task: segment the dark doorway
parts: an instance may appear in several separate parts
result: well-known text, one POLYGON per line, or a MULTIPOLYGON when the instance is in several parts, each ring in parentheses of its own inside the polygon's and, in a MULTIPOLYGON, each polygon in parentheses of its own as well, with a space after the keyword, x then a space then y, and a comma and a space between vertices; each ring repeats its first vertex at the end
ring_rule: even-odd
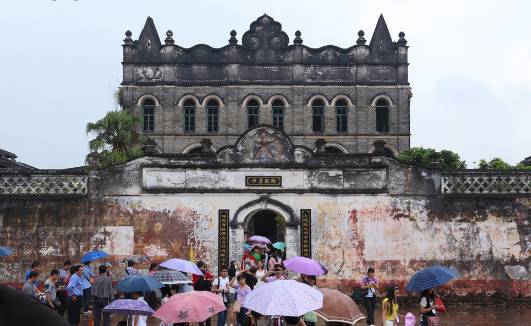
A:
POLYGON ((245 231, 246 235, 246 239, 249 236, 256 235, 265 236, 273 242, 284 242, 285 228, 285 222, 283 217, 277 213, 271 210, 261 210, 254 213, 250 218, 247 224, 247 227, 245 231))

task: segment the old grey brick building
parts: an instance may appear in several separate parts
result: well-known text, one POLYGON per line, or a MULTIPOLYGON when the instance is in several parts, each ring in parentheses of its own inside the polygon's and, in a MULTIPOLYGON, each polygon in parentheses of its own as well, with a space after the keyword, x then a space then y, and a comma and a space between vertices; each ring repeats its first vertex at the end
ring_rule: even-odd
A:
POLYGON ((316 151, 316 140, 326 140, 325 150, 329 152, 366 153, 374 151, 373 142, 384 142, 389 156, 410 147, 410 90, 408 78, 407 42, 402 31, 394 43, 381 15, 368 45, 363 31, 359 31, 355 45, 345 48, 329 45, 314 49, 303 45, 300 31, 296 32, 292 42, 279 23, 265 14, 251 24, 249 30, 243 33, 241 45, 234 30, 230 32, 229 45, 216 49, 202 43, 187 49, 176 45, 171 31, 167 31, 165 41, 161 42, 153 20, 148 18, 138 40, 133 40, 131 31, 127 31, 123 46, 123 81, 120 91, 121 105, 143 117, 143 131, 154 139, 161 153, 186 153, 200 150, 201 139, 211 139, 213 151, 234 143, 247 130, 258 125, 271 125, 289 135, 295 145, 304 146, 309 151, 316 151))

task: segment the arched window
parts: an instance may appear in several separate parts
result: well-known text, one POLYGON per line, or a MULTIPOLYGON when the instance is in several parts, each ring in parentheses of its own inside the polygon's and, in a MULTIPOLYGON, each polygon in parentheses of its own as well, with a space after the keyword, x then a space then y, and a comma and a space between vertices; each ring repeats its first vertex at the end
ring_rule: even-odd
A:
POLYGON ((215 133, 219 131, 219 103, 215 100, 212 99, 207 102, 207 132, 215 133))
POLYGON ((387 100, 382 98, 376 101, 376 130, 379 132, 388 132, 389 130, 389 104, 387 100))
POLYGON ((322 133, 324 130, 324 110, 325 106, 323 101, 319 99, 316 100, 312 102, 312 131, 318 133, 322 133))
POLYGON ((183 105, 184 115, 184 131, 187 132, 191 132, 195 131, 195 112, 196 106, 194 100, 190 99, 186 99, 183 105))
POLYGON ((251 99, 247 104, 248 127, 249 128, 253 128, 259 125, 259 110, 260 106, 258 101, 254 99, 251 99))
POLYGON ((151 133, 154 132, 154 113, 155 107, 156 105, 154 100, 149 98, 145 99, 142 103, 143 115, 143 131, 147 133, 151 133))
POLYGON ((348 124, 347 122, 348 120, 348 106, 346 101, 344 100, 338 100, 335 105, 336 113, 336 129, 338 133, 346 133, 348 124))
POLYGON ((274 127, 280 130, 283 130, 284 107, 284 103, 281 99, 277 99, 272 102, 272 123, 274 127))

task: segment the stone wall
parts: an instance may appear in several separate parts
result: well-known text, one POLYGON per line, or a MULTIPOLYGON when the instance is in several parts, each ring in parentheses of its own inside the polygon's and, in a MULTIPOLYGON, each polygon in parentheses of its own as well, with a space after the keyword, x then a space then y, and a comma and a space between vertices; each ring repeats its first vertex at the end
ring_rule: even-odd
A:
POLYGON ((530 216, 531 200, 528 192, 516 194, 447 196, 440 193, 441 175, 435 170, 424 170, 400 164, 394 160, 380 157, 332 156, 316 157, 305 165, 276 167, 216 165, 212 158, 166 157, 161 156, 137 159, 123 166, 101 171, 91 170, 88 174, 88 195, 66 198, 43 196, 0 195, 0 244, 15 248, 15 255, 0 260, 0 282, 19 282, 30 261, 37 259, 45 263, 46 270, 59 267, 65 258, 76 260, 87 250, 101 249, 109 252, 119 276, 127 258, 133 257, 146 269, 150 260, 158 261, 171 257, 204 259, 215 271, 217 267, 218 231, 218 214, 221 209, 229 211, 230 225, 229 246, 231 259, 238 259, 242 253, 244 224, 250 213, 258 209, 270 209, 284 216, 286 222, 286 237, 288 256, 300 254, 300 209, 311 209, 312 235, 312 256, 326 265, 330 272, 321 282, 348 292, 369 266, 375 267, 382 281, 404 284, 415 271, 428 265, 441 264, 455 268, 460 272, 460 278, 442 290, 460 296, 500 295, 506 297, 531 297, 530 268, 530 216), (245 187, 242 175, 269 175, 273 173, 287 181, 279 188, 245 187), (358 191, 345 189, 345 171, 356 174, 358 191), (302 186, 316 171, 328 176, 313 186, 302 186), (323 168, 332 165, 336 167, 327 171, 323 168))

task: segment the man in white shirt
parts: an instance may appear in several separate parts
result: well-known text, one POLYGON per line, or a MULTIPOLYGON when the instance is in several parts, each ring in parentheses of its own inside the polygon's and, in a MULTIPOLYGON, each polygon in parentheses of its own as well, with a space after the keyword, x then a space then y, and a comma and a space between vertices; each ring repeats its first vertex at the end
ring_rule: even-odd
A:
MULTIPOLYGON (((135 315, 134 315, 132 319, 133 323, 132 322, 132 326, 147 326, 147 316, 135 315)), ((136 292, 131 294, 132 299, 144 302, 147 306, 147 304, 142 295, 144 294, 141 292, 136 292)))
MULTIPOLYGON (((224 303, 227 308, 229 303, 228 300, 227 295, 229 292, 229 285, 230 281, 228 275, 228 270, 225 266, 221 266, 221 272, 220 277, 213 280, 212 287, 212 292, 216 293, 222 298, 224 303)), ((218 317, 217 326, 224 326, 226 321, 227 315, 227 310, 218 313, 218 317)))

